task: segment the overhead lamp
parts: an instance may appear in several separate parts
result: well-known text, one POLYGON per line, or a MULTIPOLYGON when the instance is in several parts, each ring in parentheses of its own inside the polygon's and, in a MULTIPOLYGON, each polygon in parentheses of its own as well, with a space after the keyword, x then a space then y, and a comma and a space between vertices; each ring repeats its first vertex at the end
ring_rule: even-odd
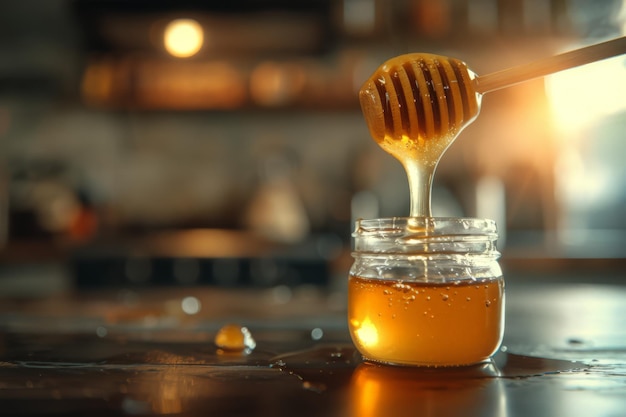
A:
POLYGON ((170 22, 166 27, 164 33, 164 45, 167 52, 174 57, 183 58, 187 58, 197 54, 204 44, 204 31, 202 27, 196 20, 190 19, 177 19, 170 22))

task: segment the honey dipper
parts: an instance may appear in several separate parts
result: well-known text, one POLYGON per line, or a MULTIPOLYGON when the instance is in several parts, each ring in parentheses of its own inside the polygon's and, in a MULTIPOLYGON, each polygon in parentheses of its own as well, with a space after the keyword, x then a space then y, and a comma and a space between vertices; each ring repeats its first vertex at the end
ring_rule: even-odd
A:
POLYGON ((374 139, 381 147, 400 161, 406 169, 411 190, 411 216, 430 216, 430 190, 435 168, 443 153, 464 127, 473 121, 478 115, 483 94, 549 74, 626 53, 626 36, 550 57, 531 63, 480 76, 476 75, 460 60, 439 55, 416 53, 395 57, 384 63, 364 84, 359 93, 360 103, 370 132, 374 139))

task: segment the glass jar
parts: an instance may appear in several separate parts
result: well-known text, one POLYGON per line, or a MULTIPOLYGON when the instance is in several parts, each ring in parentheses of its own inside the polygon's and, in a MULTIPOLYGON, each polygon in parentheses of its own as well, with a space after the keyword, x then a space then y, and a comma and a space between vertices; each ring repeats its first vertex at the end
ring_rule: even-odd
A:
POLYGON ((366 360, 390 364, 424 366, 455 366, 475 364, 488 360, 498 348, 502 339, 504 327, 504 282, 498 260, 500 253, 496 250, 497 231, 495 222, 487 219, 418 217, 357 220, 354 235, 353 265, 350 270, 348 288, 348 320, 351 337, 356 347, 366 360))

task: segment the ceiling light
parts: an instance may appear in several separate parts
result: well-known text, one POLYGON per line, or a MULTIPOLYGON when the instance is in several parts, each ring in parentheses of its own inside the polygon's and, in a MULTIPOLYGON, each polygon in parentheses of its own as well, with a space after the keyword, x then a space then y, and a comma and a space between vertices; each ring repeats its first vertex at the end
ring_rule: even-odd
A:
POLYGON ((196 21, 192 19, 177 19, 170 22, 166 27, 164 33, 164 46, 168 53, 175 57, 184 58, 190 57, 196 54, 202 48, 204 41, 204 32, 202 26, 196 21))

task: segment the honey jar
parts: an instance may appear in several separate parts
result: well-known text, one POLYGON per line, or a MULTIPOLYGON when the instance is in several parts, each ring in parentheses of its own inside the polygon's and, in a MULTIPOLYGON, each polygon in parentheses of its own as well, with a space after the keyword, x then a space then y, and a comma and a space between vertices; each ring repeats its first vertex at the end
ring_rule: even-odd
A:
POLYGON ((354 242, 353 263, 349 273, 348 292, 348 320, 351 337, 357 349, 366 360, 396 365, 433 366, 458 366, 475 364, 487 361, 497 350, 502 340, 504 327, 504 282, 498 260, 500 254, 496 249, 497 231, 495 222, 487 219, 420 217, 398 217, 377 219, 357 220, 353 236, 354 242))

